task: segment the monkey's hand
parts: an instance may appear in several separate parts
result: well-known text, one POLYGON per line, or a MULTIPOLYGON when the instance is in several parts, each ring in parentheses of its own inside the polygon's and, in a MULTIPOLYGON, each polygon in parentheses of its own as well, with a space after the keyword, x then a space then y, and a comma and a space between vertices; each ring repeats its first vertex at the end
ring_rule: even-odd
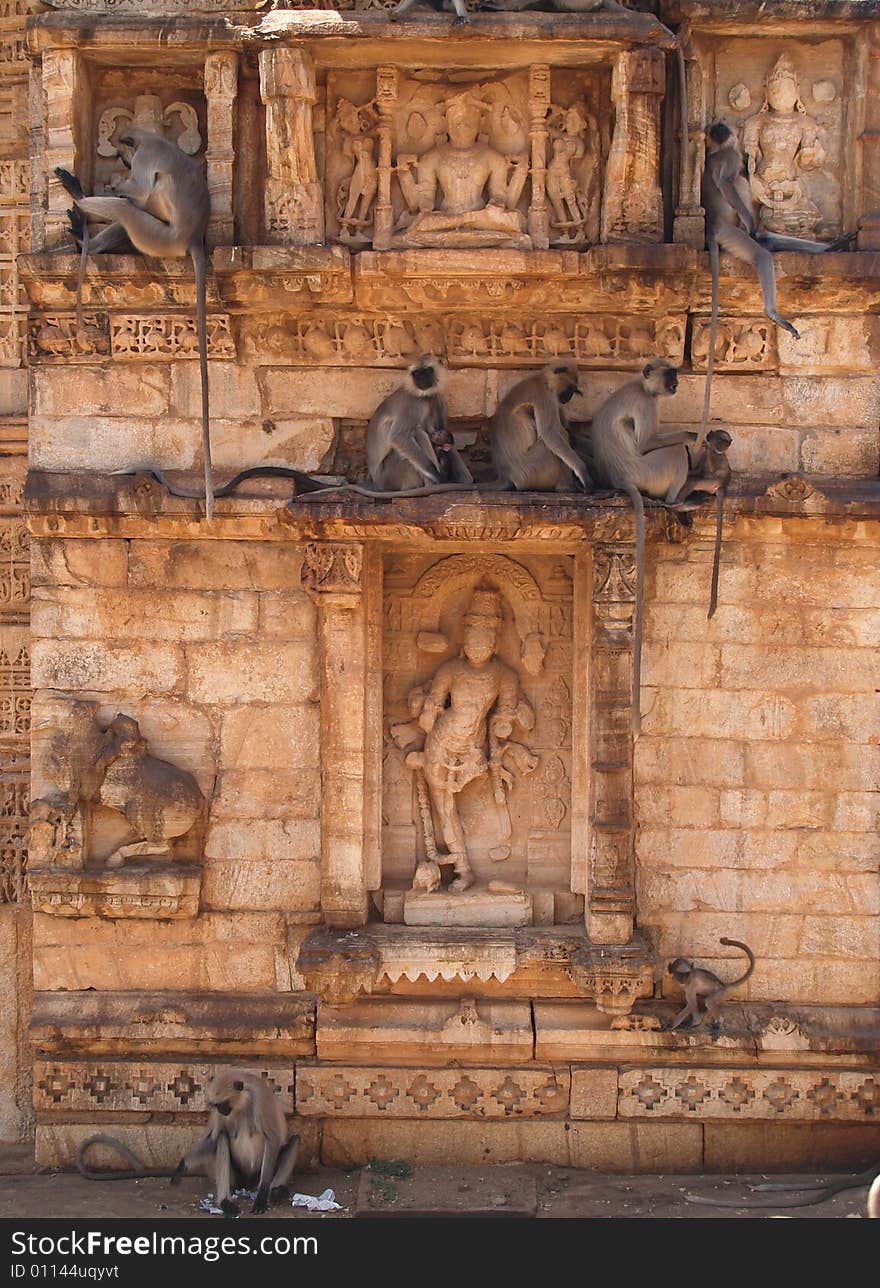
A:
POLYGON ((224 1199, 220 1204, 221 1209, 225 1217, 236 1217, 240 1215, 240 1210, 237 1204, 232 1199, 224 1199))
POLYGON ((175 1186, 179 1184, 183 1175, 185 1174, 185 1163, 183 1158, 178 1164, 170 1179, 170 1185, 175 1186))
POLYGON ((452 24, 455 27, 457 27, 470 24, 470 18, 463 15, 455 17, 452 24))
POLYGON ((269 1204, 269 1192, 268 1188, 265 1189, 261 1188, 258 1191, 251 1210, 252 1214, 261 1214, 267 1212, 269 1204))
POLYGON ((84 195, 82 187, 77 177, 62 167, 56 167, 54 172, 56 176, 61 182, 68 194, 75 199, 82 198, 84 195))

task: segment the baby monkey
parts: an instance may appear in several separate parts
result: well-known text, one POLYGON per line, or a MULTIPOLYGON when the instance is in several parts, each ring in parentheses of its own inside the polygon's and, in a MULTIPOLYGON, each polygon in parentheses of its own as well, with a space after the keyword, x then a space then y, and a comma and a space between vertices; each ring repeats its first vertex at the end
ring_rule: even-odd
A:
POLYGON ((286 1184, 295 1165, 299 1141, 298 1134, 288 1137, 286 1121, 279 1098, 267 1079, 236 1069, 228 1069, 217 1074, 207 1086, 207 1100, 210 1107, 207 1133, 181 1160, 170 1182, 175 1185, 186 1174, 207 1174, 210 1166, 214 1184, 214 1201, 227 1216, 238 1216, 239 1209, 233 1198, 236 1189, 258 1187, 252 1213, 266 1213, 269 1202, 287 1197, 286 1184))
POLYGON ((691 1019, 690 1029, 697 1029, 707 1017, 711 1025, 718 1025, 717 1012, 732 990, 747 980, 754 970, 755 958, 749 947, 741 942, 726 938, 720 938, 721 945, 738 947, 745 952, 749 960, 749 965, 742 976, 726 984, 714 973, 704 968, 696 968, 690 960, 679 957, 669 964, 668 972, 684 988, 686 1004, 668 1027, 668 1031, 676 1030, 690 1015, 691 1019), (700 1011, 700 1000, 704 1002, 704 1011, 700 1011))

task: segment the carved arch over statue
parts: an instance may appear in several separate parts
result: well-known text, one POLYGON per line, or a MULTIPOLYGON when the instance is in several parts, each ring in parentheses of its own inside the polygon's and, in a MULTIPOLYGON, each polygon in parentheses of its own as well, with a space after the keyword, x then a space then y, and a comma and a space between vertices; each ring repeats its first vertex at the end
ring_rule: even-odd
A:
POLYGON ((441 559, 420 577, 410 596, 413 600, 426 600, 431 606, 430 618, 422 624, 424 629, 438 630, 444 606, 450 597, 457 594, 468 582, 473 588, 483 578, 501 580, 503 591, 513 610, 514 622, 521 645, 520 661, 527 673, 536 677, 541 673, 550 632, 550 604, 545 600, 535 579, 525 567, 507 556, 498 554, 484 555, 460 554, 441 559))

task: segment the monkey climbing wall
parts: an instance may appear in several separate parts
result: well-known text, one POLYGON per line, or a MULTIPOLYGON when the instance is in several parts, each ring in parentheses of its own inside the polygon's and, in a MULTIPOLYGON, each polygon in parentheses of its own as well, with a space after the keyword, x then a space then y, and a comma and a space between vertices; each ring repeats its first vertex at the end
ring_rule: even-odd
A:
POLYGON ((33 551, 30 896, 33 909, 32 1098, 39 1162, 70 1166, 78 1142, 104 1120, 146 1159, 169 1164, 192 1143, 210 1072, 233 1059, 274 1079, 312 1157, 349 1164, 377 1154, 427 1160, 543 1159, 614 1170, 867 1164, 877 1110, 880 900, 875 848, 878 499, 877 90, 880 20, 821 2, 794 18, 748 1, 658 5, 658 14, 476 14, 462 33, 444 15, 414 11, 392 25, 383 9, 257 11, 256 5, 58 3, 31 19, 18 50, 31 75, 30 250, 16 261, 27 304, 29 466, 25 505, 33 551), (635 532, 624 497, 491 491, 486 422, 514 384, 558 358, 578 362, 581 391, 566 411, 583 434, 602 400, 658 355, 679 368, 678 394, 662 401, 664 429, 697 428, 707 359, 710 285, 699 193, 706 126, 718 116, 731 126, 746 158, 761 230, 822 240, 857 232, 850 251, 778 257, 780 311, 798 326, 800 342, 773 328, 748 265, 724 258, 712 409, 734 436, 718 612, 707 621, 714 514, 697 510, 689 527, 650 507, 641 736, 631 734, 635 532), (251 466, 284 466, 364 481, 366 423, 423 351, 446 358, 448 422, 477 486, 459 494, 376 501, 351 492, 292 499, 289 479, 251 478, 206 519, 197 492, 202 467, 195 289, 190 263, 111 252, 89 260, 77 319, 75 253, 59 165, 99 196, 124 178, 116 147, 132 124, 159 132, 202 166, 211 196, 208 332, 213 454, 218 480, 251 466), (682 1003, 665 963, 681 955, 732 980, 741 958, 721 937, 749 943, 757 968, 723 1009, 721 1031, 664 1029, 682 1003), (432 857, 459 829, 473 861, 468 889, 433 888, 432 857), (680 164, 675 47, 685 50, 690 151, 680 164))

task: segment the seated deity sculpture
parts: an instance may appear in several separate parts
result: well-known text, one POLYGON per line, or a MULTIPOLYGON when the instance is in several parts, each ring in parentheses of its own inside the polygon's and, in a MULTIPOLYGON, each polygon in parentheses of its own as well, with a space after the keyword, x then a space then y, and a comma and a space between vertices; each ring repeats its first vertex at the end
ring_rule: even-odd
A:
POLYGON ((791 236, 814 237, 822 219, 821 212, 811 199, 804 185, 805 172, 822 169, 827 154, 821 142, 821 127, 807 112, 800 97, 798 73, 790 59, 782 53, 766 79, 764 102, 759 112, 746 121, 743 131, 743 151, 753 194, 759 205, 759 224, 763 230, 791 236))
POLYGON ((444 105, 448 140, 440 142, 418 157, 407 154, 397 156, 396 174, 408 208, 397 225, 401 244, 420 246, 490 247, 499 246, 528 249, 532 242, 524 230, 524 217, 517 208, 528 176, 528 156, 524 152, 508 158, 479 136, 484 103, 471 92, 458 94, 444 105))

